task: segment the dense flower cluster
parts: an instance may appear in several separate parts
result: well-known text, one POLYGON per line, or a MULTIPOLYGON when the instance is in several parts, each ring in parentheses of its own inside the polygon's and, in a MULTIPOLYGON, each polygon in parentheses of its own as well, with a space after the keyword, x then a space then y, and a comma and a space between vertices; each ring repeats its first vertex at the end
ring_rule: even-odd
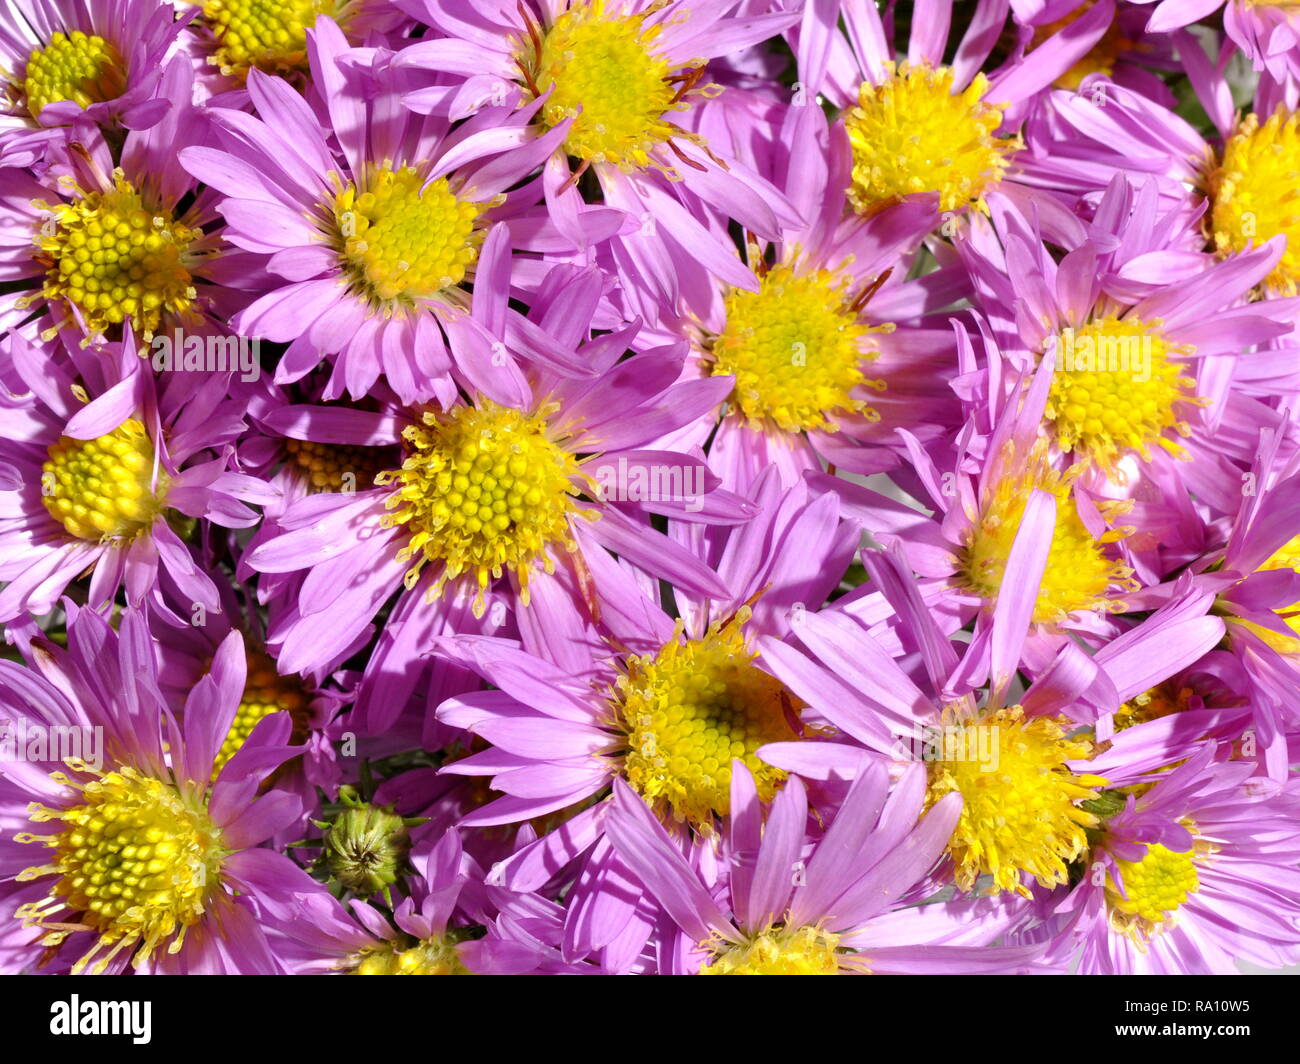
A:
POLYGON ((1204 973, 1300 962, 1300 107, 1300 6, 1259 0, 915 0, 203 0, 10 0, 0 19, 0 972, 475 974, 1204 973))

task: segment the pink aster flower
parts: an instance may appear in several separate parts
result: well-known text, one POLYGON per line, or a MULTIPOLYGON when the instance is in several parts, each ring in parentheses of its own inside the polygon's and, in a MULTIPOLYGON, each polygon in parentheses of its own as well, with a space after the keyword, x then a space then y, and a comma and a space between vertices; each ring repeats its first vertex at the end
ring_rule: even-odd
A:
POLYGON ((226 468, 231 444, 243 427, 240 402, 225 399, 226 379, 214 374, 201 389, 177 397, 175 388, 160 394, 130 339, 105 353, 86 351, 65 333, 65 347, 37 347, 11 332, 0 355, 0 375, 18 394, 0 406, 0 454, 16 473, 16 481, 0 494, 0 578, 9 582, 0 594, 0 619, 48 612, 70 584, 89 574, 88 601, 94 607, 112 600, 121 586, 133 606, 150 599, 161 611, 187 614, 194 603, 213 613, 220 609, 217 588, 188 543, 202 520, 230 528, 252 526, 258 515, 244 503, 266 501, 265 484, 226 468))
POLYGON ((550 221, 574 252, 585 252, 594 242, 582 223, 582 177, 593 173, 604 205, 625 213, 628 223, 609 238, 611 266, 628 290, 635 312, 648 317, 654 303, 675 304, 679 299, 678 263, 695 258, 724 281, 744 286, 753 282, 733 251, 706 239, 709 215, 732 220, 767 239, 775 239, 779 226, 799 220, 784 195, 742 162, 715 149, 698 129, 708 99, 727 90, 706 80, 706 61, 768 38, 796 21, 797 11, 736 12, 732 3, 696 3, 691 0, 577 0, 570 4, 493 1, 470 12, 443 0, 416 0, 406 6, 444 34, 444 38, 411 44, 396 54, 395 65, 434 76, 435 84, 419 87, 403 96, 408 108, 466 114, 488 102, 514 102, 539 130, 563 131, 545 164, 542 181, 550 221))
MULTIPOLYGON (((503 374, 496 398, 456 399, 443 410, 407 409, 397 417, 311 407, 286 410, 280 430, 299 438, 361 444, 403 444, 403 462, 379 475, 374 487, 351 494, 324 492, 292 506, 279 518, 277 536, 261 542, 247 554, 247 565, 262 573, 282 574, 311 569, 293 607, 269 633, 283 666, 296 671, 330 660, 353 644, 383 602, 396 590, 407 588, 372 667, 406 687, 379 697, 386 718, 399 711, 419 673, 406 663, 427 644, 420 626, 494 619, 487 598, 494 586, 504 595, 503 608, 534 601, 532 590, 560 567, 581 572, 594 555, 610 549, 643 571, 706 594, 723 592, 714 574, 687 550, 653 529, 647 515, 660 512, 687 521, 729 524, 745 520, 751 512, 744 500, 721 490, 699 455, 645 448, 719 402, 730 381, 678 382, 684 357, 682 346, 647 350, 619 361, 638 326, 588 340, 591 299, 600 292, 597 273, 557 267, 562 277, 515 323, 527 346, 580 352, 594 376, 578 380, 538 366, 528 376, 503 374), (675 472, 657 491, 634 490, 655 478, 675 472)), ((543 616, 575 609, 573 601, 544 590, 535 597, 543 616)), ((497 243, 484 260, 508 257, 509 247, 497 243)), ((507 293, 498 289, 491 298, 503 309, 507 293)), ((485 320, 502 321, 487 307, 485 320)))
MULTIPOLYGON (((682 269, 683 311, 663 307, 660 327, 669 336, 688 334, 693 340, 692 375, 733 375, 737 383, 720 414, 711 413, 678 439, 709 445, 710 462, 728 487, 747 492, 764 470, 775 465, 788 485, 827 463, 853 473, 874 473, 897 465, 905 452, 896 431, 902 426, 927 443, 953 426, 961 413, 948 383, 956 367, 950 328, 931 326, 932 316, 966 294, 965 273, 958 264, 908 281, 918 242, 932 228, 933 197, 916 197, 867 219, 846 210, 846 197, 833 191, 848 186, 849 151, 841 130, 829 131, 822 110, 813 106, 782 107, 772 139, 759 141, 749 130, 736 146, 737 153, 751 152, 807 220, 806 224, 782 227, 780 240, 771 244, 752 235, 746 253, 753 275, 745 286, 726 285, 704 270, 694 279, 682 269)), ((730 246, 731 237, 720 227, 713 240, 730 246)))
MULTIPOLYGON (((878 764, 857 778, 823 836, 808 844, 808 800, 800 779, 792 778, 772 803, 766 818, 751 774, 738 762, 732 775, 732 813, 728 824, 722 890, 713 889, 629 786, 617 780, 607 829, 616 850, 665 913, 659 972, 666 974, 848 974, 1005 973, 1032 969, 1039 954, 1034 948, 989 946, 1003 928, 972 906, 927 913, 920 921, 890 920, 940 857, 961 811, 961 797, 951 793, 921 816, 925 790, 916 784, 923 771, 917 765, 890 790, 887 772, 878 764), (943 936, 959 929, 981 946, 947 945, 943 936)), ((996 903, 985 902, 989 915, 995 915, 996 903)))
POLYGON ((77 755, 57 756, 52 744, 39 756, 10 759, 0 763, 0 873, 4 915, 22 923, 24 935, 6 938, 2 967, 9 973, 42 963, 73 972, 274 973, 282 970, 268 943, 266 927, 276 924, 271 911, 292 912, 301 897, 321 889, 284 856, 258 845, 299 815, 298 799, 277 791, 256 797, 265 777, 297 750, 287 742, 291 724, 284 714, 261 723, 236 755, 214 770, 223 737, 230 730, 245 678, 243 654, 236 635, 221 643, 210 675, 195 686, 186 703, 183 724, 178 723, 159 693, 148 631, 139 613, 125 612, 116 632, 102 616, 68 604, 68 649, 39 638, 30 668, 0 660, 0 713, 23 734, 83 736, 77 755))
POLYGON ((1131 787, 1104 793, 1105 818, 1078 885, 1068 894, 1040 902, 1044 924, 1025 937, 1046 943, 1050 956, 1083 974, 1237 974, 1239 960, 1270 969, 1295 964, 1300 957, 1300 875, 1295 868, 1300 855, 1299 810, 1294 780, 1282 786, 1252 775, 1253 765, 1226 760, 1208 742, 1194 755, 1138 794, 1131 787))
MULTIPOLYGON (((450 397, 453 370, 475 382, 494 376, 496 365, 470 320, 467 286, 477 275, 482 247, 497 208, 517 209, 506 191, 537 168, 564 135, 564 128, 536 137, 526 114, 491 108, 453 129, 447 121, 381 106, 390 95, 371 69, 339 63, 347 44, 332 21, 322 18, 309 35, 308 52, 327 127, 287 81, 251 71, 247 89, 258 116, 229 108, 210 108, 222 147, 190 147, 180 153, 183 166, 226 197, 220 202, 228 242, 255 254, 268 271, 268 291, 231 321, 241 333, 289 343, 275 378, 281 383, 298 380, 328 356, 335 367, 325 397, 364 396, 382 373, 405 403, 450 397)), ((527 185, 515 197, 531 195, 527 185)))
POLYGON ((177 20, 171 6, 151 0, 17 0, 0 11, 0 66, 5 72, 5 98, 0 110, 0 156, 7 165, 24 166, 38 160, 52 129, 85 120, 109 129, 144 130, 159 122, 179 97, 162 88, 163 71, 187 20, 177 20))
POLYGON ((952 64, 945 64, 953 15, 951 0, 928 0, 915 6, 907 48, 892 44, 880 12, 871 3, 807 4, 794 39, 801 87, 806 94, 822 96, 839 110, 853 156, 848 195, 854 209, 868 215, 908 197, 937 194, 932 224, 974 208, 984 210, 986 191, 1001 187, 1006 196, 1021 195, 1014 177, 1016 155, 1024 145, 1015 133, 1031 101, 1095 46, 1113 19, 1113 0, 1103 0, 1027 54, 1014 54, 987 77, 981 70, 1003 31, 1009 8, 1003 0, 978 5, 956 48, 952 64), (896 51, 906 58, 896 63, 896 51))
POLYGON ((225 319, 248 300, 240 291, 258 282, 259 266, 252 257, 222 244, 215 192, 202 188, 175 162, 178 149, 203 142, 208 134, 203 112, 188 105, 194 77, 185 57, 177 56, 160 73, 159 92, 177 102, 146 130, 131 130, 116 153, 97 129, 60 130, 50 156, 56 161, 38 180, 24 169, 0 169, 0 276, 12 284, 0 299, 0 324, 13 327, 42 312, 39 322, 47 339, 66 324, 77 327, 89 342, 121 339, 126 322, 147 344, 156 333, 173 338, 177 329, 189 336, 226 335, 225 319))

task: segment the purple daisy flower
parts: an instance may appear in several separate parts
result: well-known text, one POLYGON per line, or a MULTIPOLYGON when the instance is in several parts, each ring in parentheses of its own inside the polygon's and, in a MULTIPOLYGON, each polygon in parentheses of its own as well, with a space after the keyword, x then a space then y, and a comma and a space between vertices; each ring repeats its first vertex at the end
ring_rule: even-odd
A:
MULTIPOLYGON (((453 129, 446 121, 379 106, 391 93, 373 80, 384 72, 339 62, 348 47, 335 23, 322 17, 307 38, 315 89, 330 126, 323 128, 312 106, 284 80, 250 71, 247 89, 258 116, 221 106, 208 109, 222 147, 191 147, 180 152, 182 166, 226 197, 219 202, 228 242, 255 254, 267 269, 270 290, 231 320, 241 333, 290 343, 275 378, 281 383, 298 380, 331 355, 334 369, 325 398, 365 395, 382 372, 403 401, 449 400, 453 368, 476 382, 495 375, 494 354, 469 314, 469 292, 496 208, 519 209, 506 191, 538 167, 564 135, 564 128, 536 137, 525 114, 491 107, 453 129)), ((531 195, 528 184, 514 198, 531 195)), ((500 265, 508 282, 509 261, 500 265)))
POLYGON ((128 133, 117 156, 97 129, 59 132, 57 163, 39 181, 24 169, 0 169, 3 221, 0 225, 0 277, 12 284, 0 299, 0 324, 14 327, 33 317, 33 307, 45 311, 40 323, 46 339, 69 323, 84 332, 87 342, 122 338, 125 321, 148 343, 157 333, 172 339, 177 329, 191 336, 227 335, 223 321, 249 299, 240 292, 259 281, 257 260, 222 243, 215 193, 198 185, 176 162, 176 150, 205 141, 208 133, 202 111, 187 105, 194 78, 186 59, 178 55, 160 73, 159 91, 177 102, 149 128, 128 133))
POLYGON ((38 160, 53 128, 87 120, 107 128, 142 130, 157 124, 180 97, 162 88, 163 71, 187 20, 176 18, 173 8, 156 0, 17 0, 0 11, 0 66, 5 72, 5 91, 0 113, 0 156, 7 165, 24 166, 38 160))
POLYGON ((210 674, 193 688, 179 725, 159 692, 148 630, 140 614, 127 610, 115 632, 103 617, 68 604, 68 649, 42 639, 33 649, 40 668, 0 661, 6 722, 29 739, 20 757, 0 762, 0 871, 5 908, 28 932, 21 941, 10 941, 1 965, 10 972, 45 962, 70 971, 219 972, 274 973, 283 970, 270 948, 265 927, 276 923, 275 913, 292 913, 301 896, 322 889, 285 857, 258 845, 300 815, 298 799, 277 791, 256 797, 264 778, 294 753, 287 714, 261 722, 238 753, 214 772, 222 741, 233 723, 245 678, 243 654, 236 635, 221 643, 210 674), (78 754, 57 757, 51 744, 33 759, 30 737, 74 734, 85 737, 78 754))
POLYGON ((659 972, 666 974, 776 975, 1002 973, 1033 969, 1039 953, 1035 948, 989 946, 1003 928, 973 908, 943 914, 947 920, 891 921, 889 916, 938 861, 960 813, 961 797, 951 794, 921 816, 924 793, 919 766, 898 782, 891 794, 887 772, 878 765, 858 777, 822 838, 807 845, 808 803, 802 782, 793 777, 772 803, 766 822, 752 776, 739 761, 734 769, 723 890, 711 887, 629 786, 617 780, 606 827, 616 851, 662 908, 665 915, 659 972), (943 938, 959 928, 981 946, 948 945, 943 938))
POLYGON ((1273 969, 1300 961, 1300 871, 1300 807, 1293 779, 1283 787, 1253 776, 1254 765, 1222 760, 1213 744, 1203 744, 1200 751, 1147 788, 1124 788, 1103 793, 1107 813, 1077 888, 1062 897, 1039 900, 1045 923, 1025 937, 1048 944, 1049 957, 1073 965, 1080 974, 1238 974, 1238 960, 1273 969))
POLYGON ((243 428, 241 403, 225 399, 225 378, 208 377, 205 388, 177 398, 174 389, 160 395, 129 339, 106 354, 83 350, 67 335, 62 356, 56 346, 44 351, 11 332, 0 354, 0 377, 22 392, 0 407, 0 453, 16 473, 18 481, 0 494, 0 578, 9 582, 0 594, 0 618, 8 622, 26 613, 47 613, 70 583, 89 573, 89 605, 106 604, 123 585, 132 606, 150 599, 159 610, 187 614, 194 603, 213 613, 220 609, 217 588, 187 543, 201 520, 231 528, 255 525, 258 515, 244 503, 266 501, 270 494, 264 483, 226 468, 232 442, 243 428))

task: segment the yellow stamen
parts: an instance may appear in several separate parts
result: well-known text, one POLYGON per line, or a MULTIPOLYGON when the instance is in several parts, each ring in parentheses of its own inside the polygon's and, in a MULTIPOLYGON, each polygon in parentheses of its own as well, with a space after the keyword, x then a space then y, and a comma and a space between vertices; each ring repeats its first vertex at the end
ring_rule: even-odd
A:
POLYGON ((1262 124, 1257 114, 1247 114, 1225 145, 1222 161, 1209 177, 1209 195, 1212 207, 1208 219, 1211 238, 1220 257, 1235 254, 1263 244, 1280 234, 1286 237, 1285 252, 1262 286, 1274 295, 1295 296, 1300 275, 1300 130, 1296 115, 1280 108, 1262 124))
POLYGON ((905 62, 896 67, 887 63, 886 79, 878 86, 867 82, 861 86, 858 104, 847 112, 845 122, 854 158, 849 198, 857 212, 870 215, 912 194, 939 192, 941 211, 956 211, 972 206, 985 211, 984 193, 1004 176, 1011 155, 1022 146, 1018 139, 994 137, 1002 121, 1003 106, 990 103, 984 98, 990 84, 981 73, 961 92, 954 92, 952 69, 905 62))
POLYGON ((202 17, 212 31, 218 46, 210 62, 218 67, 222 74, 242 81, 253 67, 267 73, 285 76, 307 72, 306 31, 314 26, 318 15, 324 14, 346 25, 346 0, 206 0, 202 6, 202 17))
POLYGON ((164 315, 191 316, 197 295, 191 277, 192 246, 203 234, 175 220, 166 209, 152 207, 120 171, 114 171, 112 187, 105 191, 91 191, 68 203, 34 203, 50 215, 37 237, 38 257, 48 267, 42 293, 48 300, 62 300, 78 308, 90 333, 103 333, 129 316, 137 333, 148 339, 158 330, 164 315))
POLYGON ((1069 722, 1042 717, 1027 718, 1018 705, 966 721, 945 710, 944 725, 957 740, 943 749, 967 752, 963 757, 931 762, 926 809, 954 790, 962 795, 963 809, 948 848, 955 866, 954 878, 961 889, 971 891, 982 874, 992 876, 993 890, 1031 894, 1022 879, 1026 874, 1045 887, 1067 883, 1068 865, 1086 851, 1088 842, 1084 829, 1098 826, 1098 818, 1080 807, 1080 803, 1094 799, 1106 780, 1094 775, 1075 775, 1065 762, 1089 758, 1093 749, 1089 740, 1068 737, 1069 722), (986 758, 970 756, 972 750, 985 750, 994 755, 986 758), (974 729, 990 729, 984 736, 974 735, 974 729))
POLYGON ((450 936, 438 936, 418 942, 412 947, 403 949, 396 946, 367 952, 357 963, 351 974, 360 975, 465 975, 474 974, 465 967, 456 948, 456 940, 450 936))
POLYGON ((445 177, 427 183, 412 166, 394 170, 386 166, 373 172, 360 192, 352 182, 333 198, 332 210, 341 262, 355 290, 376 306, 408 306, 419 300, 440 297, 447 301, 475 263, 484 233, 479 227, 480 214, 486 205, 459 199, 445 177))
POLYGON ((531 415, 484 400, 477 406, 459 406, 446 413, 425 412, 422 425, 409 427, 404 433, 410 452, 400 470, 382 472, 374 479, 377 485, 397 484, 387 503, 386 526, 405 525, 412 536, 398 560, 416 559, 406 576, 407 587, 413 587, 425 562, 444 562, 433 593, 462 574, 474 576, 479 592, 474 611, 482 614, 487 584, 508 569, 519 581, 521 599, 526 605, 529 569, 538 561, 553 572, 552 548, 577 549, 568 522, 578 513, 573 500, 583 487, 596 488, 582 473, 576 457, 548 435, 547 409, 531 415))
POLYGON ((836 431, 838 427, 832 416, 860 415, 871 421, 880 417, 855 391, 865 387, 883 391, 884 382, 867 378, 862 365, 878 356, 870 345, 870 334, 892 332, 892 325, 873 326, 863 323, 849 305, 846 279, 824 270, 800 272, 783 263, 763 275, 758 293, 734 289, 725 298, 726 326, 713 342, 709 373, 737 377, 732 400, 751 426, 790 432, 809 430, 836 431))
POLYGON ((838 952, 838 936, 812 926, 789 928, 772 926, 741 944, 727 944, 715 952, 712 961, 699 971, 703 975, 839 975, 842 961, 848 956, 838 952))
POLYGON ((673 817, 706 828, 715 816, 729 813, 732 759, 740 759, 752 772, 761 798, 770 800, 783 782, 786 774, 760 760, 755 752, 766 743, 798 739, 793 713, 802 706, 776 678, 755 666, 756 652, 748 647, 743 627, 751 613, 746 606, 726 625, 713 624, 701 639, 682 640, 680 623, 676 635, 654 656, 631 657, 616 685, 614 702, 617 724, 628 737, 624 768, 629 783, 650 803, 661 803, 673 817))
POLYGON ((95 103, 107 102, 121 95, 126 89, 125 65, 116 47, 102 37, 75 30, 70 33, 54 32, 45 47, 33 50, 28 59, 22 88, 29 113, 36 118, 48 104, 72 100, 83 110, 95 103))
POLYGON ((160 470, 156 486, 153 482, 154 447, 142 423, 131 418, 110 433, 90 440, 77 440, 65 436, 50 447, 42 475, 42 501, 49 513, 63 524, 70 534, 89 541, 132 540, 150 527, 163 506, 169 480, 160 470))
MULTIPOLYGON (((203 919, 211 892, 218 887, 225 854, 219 829, 212 823, 203 804, 182 794, 172 785, 125 766, 84 784, 66 782, 81 789, 84 803, 61 811, 40 807, 38 820, 61 820, 65 828, 54 836, 17 835, 17 842, 41 842, 55 851, 54 868, 60 877, 47 901, 21 907, 17 913, 26 925, 44 925, 61 909, 72 910, 80 923, 99 933, 98 942, 74 965, 74 974, 82 971, 102 948, 111 950, 92 970, 101 970, 121 949, 137 949, 133 962, 139 966, 162 944, 170 954, 179 951, 186 930, 203 919)), ((45 865, 22 874, 32 880, 49 873, 45 865)))

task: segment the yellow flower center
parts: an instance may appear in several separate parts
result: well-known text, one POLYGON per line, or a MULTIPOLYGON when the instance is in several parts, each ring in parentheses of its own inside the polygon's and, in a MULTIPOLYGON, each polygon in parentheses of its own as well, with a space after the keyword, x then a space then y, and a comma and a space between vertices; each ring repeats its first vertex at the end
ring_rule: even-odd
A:
POLYGON ((356 965, 351 973, 357 975, 466 975, 473 974, 465 967, 456 948, 457 942, 452 936, 441 936, 420 941, 413 947, 401 949, 396 946, 367 952, 356 965))
POLYGON ((1191 347, 1169 343, 1161 334, 1159 322, 1109 317, 1087 323, 1078 329, 1067 328, 1056 338, 1057 362, 1045 415, 1063 452, 1075 451, 1115 474, 1117 462, 1131 451, 1150 461, 1152 444, 1181 459, 1188 456, 1181 444, 1166 435, 1171 430, 1186 438, 1191 428, 1179 417, 1179 404, 1204 405, 1192 392, 1196 382, 1182 374, 1182 364, 1170 356, 1192 354, 1191 347))
POLYGON ((330 492, 362 491, 373 487, 376 474, 392 467, 391 448, 383 447, 324 443, 287 438, 285 444, 288 463, 311 494, 330 492))
POLYGON ((1195 691, 1188 687, 1175 686, 1171 681, 1166 681, 1122 704, 1116 712, 1114 721, 1116 730, 1121 730, 1186 710, 1195 691))
POLYGON ((644 14, 607 15, 604 0, 594 0, 586 4, 575 4, 558 17, 537 48, 532 82, 539 95, 552 91, 542 110, 542 119, 551 129, 569 118, 575 119, 563 146, 569 155, 593 163, 607 162, 629 171, 650 166, 649 151, 682 132, 664 120, 665 114, 682 106, 669 79, 673 68, 656 50, 662 26, 644 24, 644 14))
POLYGON ((867 82, 861 86, 858 104, 847 112, 845 121, 854 159, 848 196, 856 211, 869 215, 912 194, 938 192, 942 211, 960 210, 973 205, 983 210, 983 193, 1004 176, 1010 156, 1021 146, 1017 139, 999 139, 993 135, 1002 123, 1002 107, 983 100, 990 84, 981 73, 961 92, 954 92, 952 69, 903 63, 896 68, 889 63, 886 80, 878 86, 867 82))
MULTIPOLYGON (((1053 82, 1056 87, 1072 91, 1077 90, 1084 78, 1097 72, 1110 77, 1120 55, 1140 46, 1123 35, 1113 20, 1102 36, 1091 49, 1053 82)), ((1066 28, 1092 9, 1096 0, 1086 0, 1081 5, 1061 18, 1035 29, 1032 42, 1034 49, 1066 28)))
POLYGON ((247 674, 244 691, 231 726, 214 761, 212 779, 216 779, 221 769, 242 747, 260 721, 273 713, 288 712, 293 719, 292 743, 300 744, 305 741, 309 728, 309 699, 297 677, 280 675, 273 660, 263 651, 253 649, 247 652, 247 674))
MULTIPOLYGON (((1275 611, 1286 626, 1296 633, 1294 637, 1289 637, 1249 621, 1237 620, 1233 622, 1247 628, 1278 653, 1287 654, 1300 654, 1300 602, 1295 602, 1285 609, 1275 611)), ((1300 534, 1287 542, 1258 567, 1258 572, 1287 569, 1300 573, 1300 534)))
POLYGON ((761 797, 769 801, 785 778, 785 773, 759 760, 756 750, 768 743, 798 739, 792 720, 799 706, 779 680, 757 667, 742 630, 751 613, 744 607, 726 626, 712 625, 702 639, 682 640, 680 624, 676 635, 653 657, 632 657, 617 682, 614 700, 618 723, 628 738, 623 770, 629 782, 649 803, 663 803, 674 818, 707 828, 714 814, 725 815, 729 812, 732 759, 740 759, 753 774, 761 797))
POLYGON ((1160 844, 1149 844, 1145 855, 1137 861, 1115 860, 1119 873, 1118 884, 1113 873, 1107 877, 1105 895, 1111 914, 1111 922, 1120 930, 1138 933, 1145 937, 1180 907, 1199 888, 1194 849, 1183 852, 1172 851, 1160 844))
POLYGON ((422 425, 408 427, 404 434, 411 451, 399 470, 381 472, 374 480, 378 485, 397 484, 387 503, 386 526, 405 525, 411 537, 398 560, 417 559, 406 575, 406 586, 413 587, 426 560, 445 564, 434 591, 464 573, 474 576, 479 590, 474 610, 481 615, 487 584, 508 569, 517 577, 522 602, 528 603, 528 571, 540 559, 549 573, 554 568, 548 549, 557 545, 576 550, 568 522, 578 512, 572 503, 585 481, 575 457, 548 436, 547 409, 531 415, 484 400, 477 406, 460 406, 445 413, 425 412, 422 425))
POLYGON ((307 71, 306 30, 314 26, 317 16, 323 13, 338 20, 345 4, 339 0, 206 0, 202 7, 203 18, 213 33, 218 47, 211 61, 224 75, 242 80, 253 66, 266 73, 285 75, 307 71))
POLYGON ((62 437, 49 448, 42 474, 42 500, 48 512, 75 537, 92 541, 133 539, 149 527, 162 508, 169 478, 159 470, 158 483, 154 486, 154 447, 142 423, 131 418, 109 433, 88 441, 62 437))
POLYGON ((341 261, 356 291, 378 305, 396 302, 408 305, 417 300, 428 299, 460 284, 476 261, 483 234, 477 225, 483 206, 457 198, 445 177, 426 184, 415 168, 375 170, 360 193, 352 182, 334 198, 332 206, 341 261))
POLYGON ((71 100, 84 109, 95 103, 106 102, 122 94, 126 88, 125 65, 115 46, 104 38, 79 31, 53 33, 46 47, 33 50, 27 61, 26 74, 22 87, 30 114, 35 118, 49 104, 71 100))
POLYGON ((1065 762, 1091 757, 1091 742, 1066 736, 1067 721, 1038 717, 1027 719, 1019 706, 998 710, 975 721, 963 721, 946 712, 943 753, 958 752, 958 757, 930 762, 927 809, 950 792, 961 792, 964 805, 948 849, 954 863, 956 885, 970 892, 980 875, 991 875, 994 889, 1030 895, 1021 878, 1025 873, 1046 887, 1067 883, 1068 865, 1087 849, 1085 829, 1097 826, 1098 818, 1078 805, 1094 799, 1106 780, 1094 775, 1074 775, 1065 762))
POLYGON ((189 269, 191 245, 203 234, 178 222, 165 209, 152 209, 120 171, 115 171, 113 187, 107 191, 93 191, 67 203, 35 204, 51 216, 36 239, 40 259, 48 266, 42 292, 48 300, 63 300, 77 308, 91 334, 100 333, 130 317, 136 331, 146 339, 153 337, 165 314, 186 315, 197 297, 189 269))
POLYGON ((1217 252, 1223 257, 1257 247, 1279 234, 1286 236, 1286 248, 1276 267, 1265 279, 1262 285, 1276 295, 1295 296, 1300 275, 1300 133, 1296 115, 1280 108, 1261 125, 1258 115, 1248 113, 1226 144, 1221 163, 1208 179, 1210 200, 1209 231, 1217 252))
POLYGON ((877 357, 867 346, 869 333, 890 331, 892 326, 870 326, 861 322, 847 300, 847 280, 822 269, 800 274, 786 264, 772 268, 762 279, 758 293, 734 289, 725 297, 726 325, 712 344, 711 375, 735 375, 736 385, 731 400, 751 425, 789 432, 816 429, 833 432, 838 428, 831 415, 859 414, 873 421, 880 416, 852 392, 862 386, 883 390, 885 382, 868 379, 863 372, 863 363, 877 357))
MULTIPOLYGON (((57 783, 80 788, 84 803, 61 811, 34 804, 31 819, 37 822, 62 821, 63 829, 51 837, 20 833, 16 841, 40 843, 54 850, 52 863, 27 869, 18 877, 25 881, 56 874, 60 877, 48 898, 19 908, 18 913, 26 925, 52 926, 41 943, 56 946, 69 932, 65 924, 49 925, 49 917, 65 907, 78 914, 77 922, 99 933, 98 943, 73 967, 79 973, 102 948, 110 949, 94 967, 101 971, 121 950, 138 948, 133 962, 139 964, 165 943, 170 954, 179 951, 186 931, 204 916, 211 891, 217 887, 225 854, 219 831, 201 804, 182 795, 174 786, 124 766, 82 785, 59 773, 51 774, 57 783)), ((81 771, 92 771, 81 763, 73 764, 81 771)))
POLYGON ((809 925, 792 929, 772 926, 742 944, 730 945, 715 953, 712 962, 701 968, 701 975, 835 975, 840 973, 842 955, 837 953, 838 936, 809 925))
POLYGON ((1000 478, 977 523, 970 530, 960 558, 960 579, 967 590, 993 603, 999 594, 1010 553, 1022 521, 1028 497, 1035 488, 1049 492, 1056 498, 1056 519, 1042 581, 1034 604, 1034 623, 1051 623, 1079 610, 1123 611, 1123 604, 1108 597, 1113 588, 1136 589, 1130 569, 1109 559, 1102 544, 1122 535, 1114 530, 1095 540, 1080 518, 1071 493, 1071 480, 1055 472, 1043 462, 1033 461, 1020 471, 1000 478))

